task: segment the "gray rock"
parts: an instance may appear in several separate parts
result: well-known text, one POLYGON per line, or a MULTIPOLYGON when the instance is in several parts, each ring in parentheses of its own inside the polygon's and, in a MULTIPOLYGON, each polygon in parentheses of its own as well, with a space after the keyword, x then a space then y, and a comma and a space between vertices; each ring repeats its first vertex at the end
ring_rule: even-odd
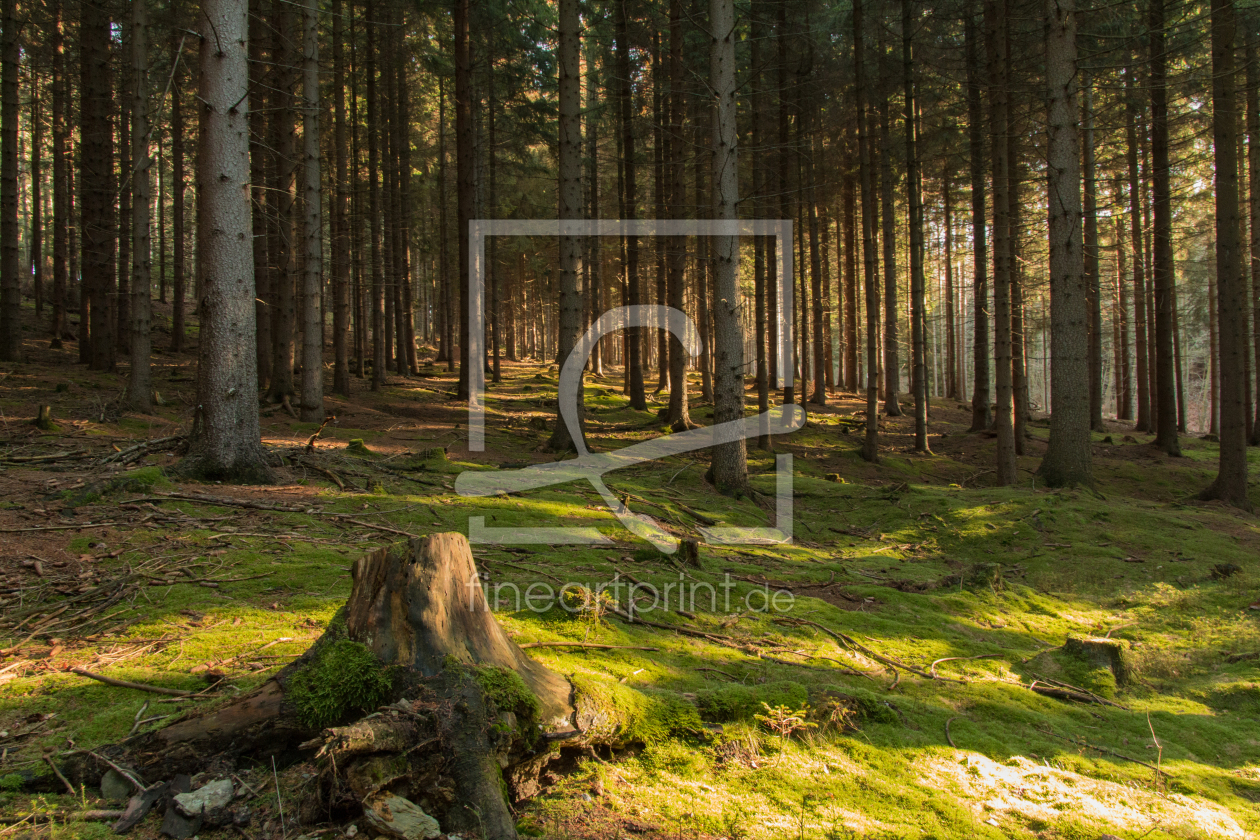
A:
POLYGON ((231 781, 226 778, 211 782, 192 792, 178 794, 174 798, 174 805, 183 815, 192 818, 199 817, 207 812, 220 810, 232 802, 234 795, 234 789, 231 781))
POLYGON ((128 800, 134 787, 132 783, 116 770, 110 769, 103 775, 100 786, 102 798, 109 802, 120 802, 128 800))
POLYGON ((160 829, 161 833, 176 840, 187 840, 197 834, 202 825, 202 819, 200 815, 190 818, 183 816, 174 805, 166 809, 162 825, 160 829))
POLYGON ((432 840, 442 834, 438 821, 408 800, 394 795, 388 795, 371 799, 365 806, 364 814, 367 821, 373 828, 388 835, 406 840, 432 840))

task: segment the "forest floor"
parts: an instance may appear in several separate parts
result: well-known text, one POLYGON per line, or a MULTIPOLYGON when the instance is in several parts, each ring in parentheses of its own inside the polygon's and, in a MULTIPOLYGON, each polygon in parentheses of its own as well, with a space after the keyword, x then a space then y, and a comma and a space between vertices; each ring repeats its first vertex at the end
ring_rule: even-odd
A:
MULTIPOLYGON (((0 836, 107 837, 108 822, 47 823, 49 813, 122 807, 100 801, 98 791, 32 795, 19 788, 63 752, 110 743, 254 687, 316 639, 350 591, 349 564, 369 549, 413 535, 467 530, 470 515, 492 526, 587 526, 609 538, 595 546, 473 546, 488 583, 597 586, 618 577, 657 585, 710 584, 682 614, 674 604, 647 617, 692 634, 553 608, 537 611, 502 602, 497 618, 518 642, 590 642, 647 649, 535 648, 529 654, 621 708, 634 748, 584 760, 517 812, 522 834, 553 838, 1096 838, 1243 838, 1260 832, 1260 615, 1260 518, 1190 498, 1215 475, 1216 445, 1187 437, 1184 458, 1168 459, 1122 425, 1095 437, 1096 490, 1047 491, 1033 477, 1049 429, 1034 421, 1017 487, 992 487, 993 438, 966 433, 970 412, 952 400, 932 404, 931 457, 912 453, 912 417, 881 419, 881 464, 860 460, 860 432, 846 432, 861 405, 854 394, 838 394, 797 433, 775 439, 776 451, 795 455, 793 543, 730 547, 703 544, 707 525, 773 525, 763 501, 722 497, 706 482, 704 453, 649 462, 605 476, 610 487, 679 536, 701 539, 700 567, 684 566, 625 532, 589 485, 562 485, 506 497, 462 498, 453 489, 460 471, 508 469, 555 459, 542 449, 555 408, 554 367, 510 362, 487 396, 486 451, 468 452, 465 406, 451 398, 455 375, 433 365, 374 394, 356 378, 353 398, 325 401, 336 417, 305 452, 318 427, 265 407, 264 444, 286 460, 274 487, 250 488, 192 484, 171 477, 175 441, 131 448, 186 431, 193 394, 194 357, 155 355, 154 382, 166 405, 145 416, 118 410, 125 374, 90 373, 76 364, 77 352, 28 339, 29 362, 0 370, 0 836), (1072 635, 1119 639, 1128 669, 1119 684, 1111 669, 1059 650, 1072 635), (764 704, 808 710, 809 725, 786 738, 767 730, 764 704), (197 694, 177 698, 103 684, 71 668, 197 694), (59 429, 42 432, 29 421, 47 404, 59 429), (764 595, 793 592, 790 609, 764 610, 764 595), (1050 696, 1063 684, 1076 687, 1073 700, 1050 696)), ((239 835, 260 840, 320 832, 291 821, 312 765, 242 770, 255 818, 239 835)), ((588 431, 593 451, 604 451, 660 435, 659 394, 646 413, 628 409, 617 378, 588 380, 588 431)), ((774 457, 751 448, 752 486, 768 496, 775 492, 774 457)), ((131 836, 156 838, 159 823, 151 816, 131 836)), ((694 406, 693 419, 709 422, 711 407, 694 406)), ((1252 476, 1260 476, 1260 451, 1251 450, 1252 476)))

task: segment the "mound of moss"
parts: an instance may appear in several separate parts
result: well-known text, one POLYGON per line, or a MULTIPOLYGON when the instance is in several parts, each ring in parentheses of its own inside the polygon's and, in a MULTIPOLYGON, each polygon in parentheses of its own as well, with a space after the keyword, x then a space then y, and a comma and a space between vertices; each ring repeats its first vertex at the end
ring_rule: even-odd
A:
POLYGON ((338 638, 326 644, 310 664, 292 677, 286 687, 286 698, 293 703, 302 724, 313 729, 325 728, 344 720, 352 714, 369 712, 388 700, 394 684, 389 670, 365 645, 342 638, 338 638))
POLYGON ((806 687, 798 683, 786 681, 779 681, 751 686, 735 684, 697 691, 696 706, 703 720, 722 723, 744 720, 753 720, 755 715, 763 711, 763 703, 773 706, 788 706, 794 709, 800 708, 808 699, 806 687))

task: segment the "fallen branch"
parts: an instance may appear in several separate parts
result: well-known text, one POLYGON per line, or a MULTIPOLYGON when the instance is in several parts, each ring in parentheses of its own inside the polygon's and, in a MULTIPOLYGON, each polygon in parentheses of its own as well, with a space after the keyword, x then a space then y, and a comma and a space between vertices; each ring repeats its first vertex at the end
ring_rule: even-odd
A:
POLYGON ((959 716, 956 716, 949 718, 945 721, 944 728, 945 736, 947 741, 951 747, 957 749, 956 745, 953 741, 950 732, 950 723, 959 716))
POLYGON ((97 821, 112 821, 121 818, 125 812, 121 810, 83 810, 79 811, 52 811, 35 814, 30 814, 24 817, 8 816, 0 816, 0 823, 11 825, 21 824, 27 821, 38 822, 52 822, 59 821, 74 822, 97 821))
POLYGON ((792 625, 809 625, 821 630, 836 639, 851 650, 861 653, 893 669, 900 669, 927 679, 941 680, 966 684, 966 681, 954 678, 941 677, 910 665, 893 658, 882 655, 859 643, 851 637, 837 631, 832 630, 819 623, 804 619, 792 619, 782 618, 775 622, 792 625))
POLYGON ((545 647, 569 647, 599 649, 620 649, 658 652, 660 649, 656 647, 625 645, 614 645, 590 643, 568 642, 536 642, 517 645, 523 649, 545 647))
POLYGON ((1004 654, 993 653, 967 657, 947 657, 936 660, 930 665, 929 670, 934 678, 938 678, 935 670, 937 665, 944 662, 953 661, 965 661, 982 659, 997 658, 1004 656, 1004 654))
POLYGON ((117 687, 129 688, 172 696, 182 697, 190 695, 194 692, 120 680, 108 677, 88 671, 85 669, 76 667, 71 669, 73 673, 117 687))
POLYGON ((0 529, 0 533, 13 533, 92 529, 114 526, 120 524, 116 522, 112 522, 75 524, 52 526, 45 526, 18 528, 6 528, 0 529))

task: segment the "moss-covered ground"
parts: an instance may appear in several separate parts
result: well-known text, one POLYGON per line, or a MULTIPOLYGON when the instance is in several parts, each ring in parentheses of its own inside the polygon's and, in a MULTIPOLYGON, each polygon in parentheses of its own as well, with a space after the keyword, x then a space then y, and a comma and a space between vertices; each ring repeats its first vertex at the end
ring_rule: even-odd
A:
MULTIPOLYGON (((1260 832, 1260 613, 1247 608, 1260 597, 1260 519, 1190 499, 1214 475, 1215 444, 1187 438, 1184 459, 1165 459, 1120 425, 1096 439, 1096 488, 1047 491, 1033 476, 1048 429, 1034 422, 1019 487, 991 487, 992 439, 965 433, 968 411, 951 400, 933 404, 932 457, 909 452, 909 418, 886 419, 881 464, 864 463, 843 422, 860 406, 842 394, 802 431, 775 441, 776 451, 794 453, 794 539, 789 545, 701 546, 699 568, 656 553, 623 529, 590 486, 564 485, 507 497, 461 498, 452 489, 459 471, 514 468, 555 458, 541 450, 554 407, 555 377, 545 366, 512 363, 488 396, 486 452, 469 452, 463 407, 448 398, 455 375, 433 366, 380 392, 328 403, 337 415, 304 459, 300 450, 316 428, 267 409, 264 440, 287 459, 276 487, 246 489, 174 483, 163 470, 176 459, 162 450, 114 470, 99 457, 181 428, 187 368, 157 372, 170 405, 147 416, 121 415, 107 405, 122 379, 49 365, 13 371, 0 385, 4 549, 0 549, 0 814, 19 820, 44 810, 106 807, 87 792, 33 796, 16 790, 22 774, 44 770, 44 756, 115 741, 256 685, 311 645, 345 600, 353 558, 407 534, 467 530, 470 515, 496 527, 576 525, 596 528, 610 540, 598 546, 473 546, 501 623, 518 642, 589 642, 626 648, 534 647, 529 653, 614 708, 625 749, 586 758, 518 813, 522 833, 541 837, 912 838, 1242 838, 1260 832), (593 589, 615 581, 624 608, 629 580, 669 592, 668 608, 637 592, 642 617, 704 634, 685 635, 539 597, 570 582, 593 589), (148 569, 147 578, 84 625, 53 614, 61 601, 148 569), (1057 651, 1070 635, 1119 639, 1132 672, 1121 685, 1110 671, 1057 651), (186 700, 105 685, 69 671, 73 666, 121 679, 206 693, 186 700), (292 511, 260 510, 168 498, 170 492, 211 494, 292 507, 292 511), (1034 682, 1087 688, 1100 702, 1058 700, 1030 689, 1034 682), (52 403, 61 433, 45 436, 24 423, 39 403, 52 403), (785 738, 765 721, 771 708, 801 713, 806 723, 785 738), (13 458, 80 450, 94 458, 33 464, 13 458), (875 654, 921 671, 890 670, 875 654)), ((771 526, 773 504, 718 495, 706 482, 703 452, 609 473, 608 486, 680 537, 701 538, 704 524, 771 526)), ((631 411, 612 378, 593 381, 587 432, 596 452, 661 434, 656 413, 631 411)), ((283 771, 261 798, 248 837, 296 837, 302 830, 279 820, 275 788, 295 797, 308 766, 283 771)), ((754 489, 774 493, 774 457, 754 449, 749 458, 754 489)), ((104 825, 83 823, 42 828, 61 837, 107 837, 104 825)), ((156 823, 144 823, 135 836, 155 836, 156 823)))

